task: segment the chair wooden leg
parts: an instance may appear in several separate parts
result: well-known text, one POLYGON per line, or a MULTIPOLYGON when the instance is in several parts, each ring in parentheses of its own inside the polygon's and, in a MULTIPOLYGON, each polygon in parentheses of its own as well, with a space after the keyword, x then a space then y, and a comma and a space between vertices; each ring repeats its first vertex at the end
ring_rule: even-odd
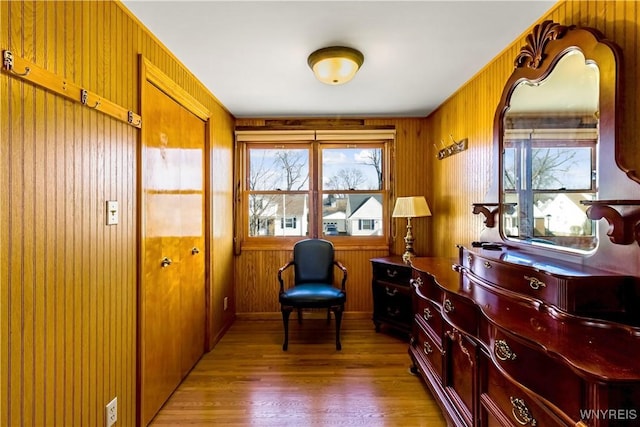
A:
POLYGON ((342 318, 343 308, 342 306, 338 307, 335 307, 333 310, 335 315, 336 323, 336 350, 341 350, 340 333, 341 322, 342 318))
POLYGON ((301 324, 302 324, 302 316, 303 318, 302 312, 302 308, 298 308, 297 312, 298 318, 298 323, 301 324))
POLYGON ((282 314, 284 329, 284 342, 282 347, 283 351, 287 351, 288 347, 288 325, 289 317, 291 313, 292 309, 282 308, 282 314))

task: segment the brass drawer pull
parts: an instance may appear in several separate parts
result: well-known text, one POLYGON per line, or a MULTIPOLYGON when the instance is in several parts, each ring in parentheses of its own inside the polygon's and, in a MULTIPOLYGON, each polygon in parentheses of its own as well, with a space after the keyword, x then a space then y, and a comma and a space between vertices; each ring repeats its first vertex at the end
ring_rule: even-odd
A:
POLYGON ((387 269, 386 272, 388 277, 393 278, 398 274, 397 270, 391 270, 387 269))
POLYGON ((509 346, 505 340, 496 340, 494 347, 494 353, 499 360, 503 361, 512 360, 516 360, 516 354, 511 350, 509 346))
POLYGON ((387 307, 387 314, 391 317, 395 317, 399 315, 401 313, 399 309, 397 307, 394 311, 391 307, 387 307))
POLYGON ((423 285, 423 281, 421 277, 419 276, 413 281, 417 286, 421 286, 423 285))
POLYGON ((433 351, 433 350, 429 343, 425 341, 423 344, 423 349, 424 353, 428 355, 432 353, 433 351))
POLYGON ((431 313, 429 308, 427 307, 428 308, 424 308, 423 313, 423 318, 428 321, 429 320, 434 316, 431 313))
POLYGON ((532 289, 537 290, 543 287, 546 287, 546 284, 538 279, 534 277, 524 276, 525 280, 529 281, 529 285, 532 289))
POLYGON ((169 258, 168 257, 164 257, 161 262, 161 267, 164 268, 171 265, 172 264, 172 260, 169 258))
POLYGON ((512 410, 512 414, 514 418, 519 424, 524 426, 528 425, 533 426, 537 426, 537 421, 532 415, 529 409, 526 405, 523 399, 512 397, 511 395, 510 400, 513 407, 512 410))
POLYGON ((385 287, 385 291, 388 296, 392 297, 396 295, 398 291, 397 289, 390 290, 389 287, 385 287))
POLYGON ((443 306, 444 307, 444 311, 447 313, 453 312, 455 308, 453 304, 449 299, 445 299, 443 306))
POLYGON ((487 261, 486 260, 483 264, 485 268, 490 269, 492 268, 492 265, 487 261))
POLYGON ((471 264, 473 260, 473 256, 470 254, 468 254, 466 258, 470 266, 470 264, 471 264))

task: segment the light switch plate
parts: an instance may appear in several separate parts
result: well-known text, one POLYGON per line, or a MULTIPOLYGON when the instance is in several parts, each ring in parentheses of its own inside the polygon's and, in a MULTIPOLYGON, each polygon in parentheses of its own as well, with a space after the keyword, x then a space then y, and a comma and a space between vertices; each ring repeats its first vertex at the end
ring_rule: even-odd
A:
POLYGON ((118 224, 119 220, 119 206, 118 201, 112 200, 106 202, 106 225, 114 225, 118 224))

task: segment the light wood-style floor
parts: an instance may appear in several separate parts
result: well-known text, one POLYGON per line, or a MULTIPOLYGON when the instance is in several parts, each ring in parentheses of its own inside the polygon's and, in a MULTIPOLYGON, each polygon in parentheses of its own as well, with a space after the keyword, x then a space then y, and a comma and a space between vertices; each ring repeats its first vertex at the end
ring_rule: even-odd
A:
POLYGON ((307 319, 299 326, 294 313, 290 322, 289 351, 282 352, 282 321, 236 321, 214 349, 204 356, 168 401, 152 422, 152 426, 173 425, 230 426, 393 426, 417 426, 442 427, 446 425, 439 408, 427 388, 419 378, 409 373, 410 359, 407 353, 408 342, 387 333, 375 333, 371 320, 349 319, 348 313, 343 321, 342 352, 335 351, 333 319, 330 326, 313 312, 314 317, 307 319))

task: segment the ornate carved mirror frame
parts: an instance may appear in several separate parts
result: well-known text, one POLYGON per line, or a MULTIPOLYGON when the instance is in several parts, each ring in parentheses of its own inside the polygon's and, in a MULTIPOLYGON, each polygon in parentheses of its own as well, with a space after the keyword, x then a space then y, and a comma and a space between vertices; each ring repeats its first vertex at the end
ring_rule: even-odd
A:
POLYGON ((604 267, 612 267, 611 258, 623 254, 635 258, 639 256, 640 234, 640 179, 633 170, 626 168, 620 153, 618 135, 622 89, 620 83, 621 54, 620 49, 595 29, 561 25, 550 21, 545 21, 534 28, 516 58, 514 71, 506 82, 494 119, 494 136, 493 153, 494 165, 498 166, 494 184, 486 197, 487 203, 474 203, 474 213, 484 213, 486 227, 479 238, 483 241, 500 241, 511 247, 580 263, 587 263, 604 267), (503 213, 514 208, 503 203, 503 162, 505 115, 510 108, 511 96, 518 85, 524 81, 534 85, 545 80, 564 56, 577 50, 582 53, 587 64, 596 64, 599 72, 599 97, 597 117, 597 157, 596 166, 597 180, 595 201, 581 202, 589 207, 586 215, 596 223, 598 240, 595 250, 577 253, 544 245, 540 246, 506 237, 502 231, 503 213), (607 221, 597 221, 603 218, 607 221))

